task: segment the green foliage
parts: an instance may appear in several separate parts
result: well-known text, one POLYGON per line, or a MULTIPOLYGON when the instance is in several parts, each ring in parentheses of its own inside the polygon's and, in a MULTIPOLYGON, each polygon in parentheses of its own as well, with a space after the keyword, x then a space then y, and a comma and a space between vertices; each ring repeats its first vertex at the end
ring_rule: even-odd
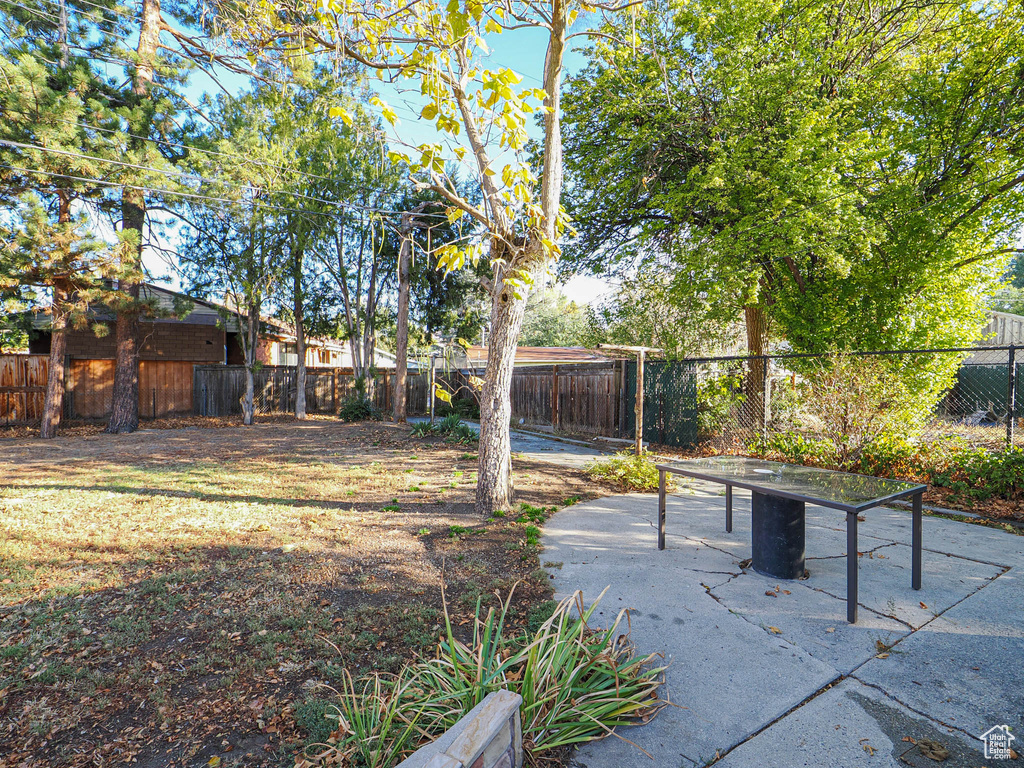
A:
POLYGON ((498 611, 491 607, 483 616, 478 602, 471 643, 456 640, 446 608, 446 631, 433 658, 411 665, 392 678, 378 674, 355 681, 346 673, 334 712, 327 715, 339 725, 323 750, 314 755, 309 749, 300 765, 354 764, 373 768, 390 766, 415 749, 421 739, 434 739, 493 691, 508 689, 522 696, 523 749, 532 764, 559 749, 602 738, 613 728, 650 719, 664 704, 656 697, 662 682, 663 667, 654 667, 656 655, 636 656, 620 629, 625 610, 604 630, 594 629, 590 622, 600 599, 584 609, 580 592, 554 605, 546 602, 531 612, 535 629, 526 637, 508 632, 506 624, 512 593, 498 611))
POLYGON ((685 3, 653 1, 631 17, 612 21, 590 53, 590 67, 572 80, 564 99, 567 204, 581 235, 564 250, 575 265, 598 272, 667 274, 668 284, 687 300, 679 306, 694 317, 719 310, 734 322, 747 307, 764 311, 773 332, 797 350, 914 348, 969 345, 983 322, 984 299, 999 282, 1024 218, 1024 181, 1019 164, 1024 138, 1014 127, 1024 121, 1024 96, 1016 85, 1024 46, 1020 4, 1005 2, 859 5, 855 13, 838 13, 830 0, 809 3, 706 0, 685 3))
POLYGON ((433 433, 433 425, 426 421, 422 421, 420 422, 414 422, 411 426, 411 435, 420 438, 424 438, 433 433))
POLYGON ((368 399, 354 396, 342 401, 339 407, 338 414, 340 420, 346 422, 352 422, 366 420, 380 421, 383 417, 382 412, 373 405, 368 399))
POLYGON ((558 347, 574 347, 587 346, 586 332, 588 319, 585 309, 568 298, 557 288, 543 288, 529 294, 519 344, 523 346, 558 347))
POLYGON ((479 437, 477 431, 463 422, 457 413, 452 412, 432 425, 427 422, 417 422, 412 426, 412 436, 423 438, 433 434, 444 436, 447 442, 458 444, 470 444, 478 441, 479 437))
POLYGON ((982 448, 977 448, 960 451, 946 467, 934 472, 931 477, 932 484, 949 488, 957 495, 977 500, 984 500, 995 497, 1005 499, 1018 499, 1024 487, 1024 451, 1018 445, 999 451, 992 451, 982 448))
POLYGON ((742 377, 737 374, 725 374, 696 378, 699 439, 704 440, 721 433, 723 428, 730 420, 736 407, 743 403, 742 384, 742 377))
POLYGON ((459 397, 457 396, 452 398, 452 403, 441 401, 436 406, 435 413, 438 417, 445 418, 452 414, 456 415, 463 420, 478 420, 480 417, 480 408, 475 399, 467 397, 459 397))
POLYGON ((654 461, 646 454, 638 456, 630 450, 626 450, 605 459, 596 460, 585 469, 591 478, 609 483, 625 492, 650 492, 657 491, 659 486, 659 472, 654 461))
POLYGON ((804 465, 821 466, 833 465, 835 461, 834 446, 829 442, 800 432, 789 431, 768 434, 767 438, 756 438, 747 447, 749 452, 757 456, 775 460, 804 465))
POLYGON ((938 358, 895 357, 839 355, 816 361, 804 371, 801 399, 810 431, 829 443, 832 463, 842 468, 852 469, 858 467, 868 446, 886 443, 893 446, 916 434, 938 400, 951 384, 959 362, 956 357, 938 358))

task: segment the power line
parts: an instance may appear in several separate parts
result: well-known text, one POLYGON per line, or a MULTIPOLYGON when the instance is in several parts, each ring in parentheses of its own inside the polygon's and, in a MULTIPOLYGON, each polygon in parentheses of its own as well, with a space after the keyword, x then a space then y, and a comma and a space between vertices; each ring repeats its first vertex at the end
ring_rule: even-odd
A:
MULTIPOLYGON (((165 194, 203 201, 222 202, 237 205, 245 204, 240 200, 167 189, 160 189, 151 187, 77 176, 69 174, 65 174, 39 169, 28 168, 4 164, 0 164, 0 168, 31 174, 40 174, 52 177, 109 187, 124 188, 156 194, 165 194)), ((259 206, 273 210, 303 214, 311 214, 332 217, 336 215, 328 212, 290 208, 260 201, 259 206)))
MULTIPOLYGON (((56 118, 62 122, 93 130, 135 138, 142 140, 162 143, 175 147, 211 155, 228 158, 234 161, 314 179, 335 183, 335 178, 320 175, 263 162, 253 160, 244 156, 193 147, 163 139, 153 139, 130 133, 94 126, 68 119, 56 118)), ((158 169, 147 166, 136 166, 93 156, 77 155, 80 157, 101 162, 115 163, 141 170, 189 177, 215 184, 230 185, 224 181, 212 181, 196 175, 158 169)), ((61 154, 75 154, 59 150, 33 145, 20 145, 16 142, 5 141, 1 142, 16 146, 61 154)), ((388 211, 381 209, 372 209, 354 204, 344 204, 364 210, 383 213, 402 213, 399 211, 388 211)), ((357 187, 356 191, 372 194, 384 192, 387 190, 357 187)), ((422 217, 444 218, 445 214, 429 214, 423 213, 422 217)), ((310 200, 332 204, 338 203, 310 197, 310 200)), ((28 116, 31 114, 19 110, 10 109, 6 110, 28 116)))
MULTIPOLYGON (((242 186, 226 182, 212 180, 197 176, 88 155, 0 139, 0 145, 5 145, 41 151, 59 155, 109 163, 122 167, 151 172, 167 176, 174 175, 221 186, 241 192, 260 192, 259 188, 254 186, 242 186)), ((121 187, 146 191, 156 194, 168 194, 198 199, 238 204, 237 200, 196 193, 150 187, 70 175, 38 169, 10 166, 0 166, 28 173, 42 173, 53 177, 117 187, 121 187)), ((403 211, 377 208, 348 202, 334 201, 282 190, 268 191, 266 193, 309 200, 342 209, 348 209, 383 215, 402 215, 403 211)), ((322 215, 333 215, 322 211, 274 206, 279 209, 299 213, 312 213, 322 215)), ((424 213, 420 216, 427 218, 447 218, 446 214, 430 214, 424 213)))

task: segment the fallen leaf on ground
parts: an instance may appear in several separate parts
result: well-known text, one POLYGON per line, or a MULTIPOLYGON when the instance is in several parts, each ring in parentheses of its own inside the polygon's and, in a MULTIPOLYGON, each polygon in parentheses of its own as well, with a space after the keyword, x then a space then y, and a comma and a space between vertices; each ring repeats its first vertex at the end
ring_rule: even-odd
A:
POLYGON ((922 739, 917 742, 917 746, 923 755, 938 762, 942 762, 949 758, 950 754, 949 750, 941 744, 935 741, 926 739, 922 739))

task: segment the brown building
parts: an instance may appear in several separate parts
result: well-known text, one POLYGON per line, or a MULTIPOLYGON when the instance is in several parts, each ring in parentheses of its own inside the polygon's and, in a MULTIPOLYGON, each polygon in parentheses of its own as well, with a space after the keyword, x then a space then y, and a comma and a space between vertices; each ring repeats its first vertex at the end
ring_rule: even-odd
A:
MULTIPOLYGON (((140 413, 151 416, 190 412, 193 406, 193 368, 197 365, 241 365, 245 361, 239 334, 238 313, 223 304, 193 298, 158 286, 143 284, 142 297, 153 302, 165 316, 140 322, 140 413), (187 308, 187 314, 171 317, 173 310, 187 308)), ((109 414, 112 394, 116 329, 115 315, 105 308, 96 307, 89 328, 69 330, 67 334, 68 386, 71 413, 81 418, 102 418, 109 414)), ((296 365, 295 334, 292 326, 273 318, 263 317, 256 359, 267 365, 296 365)), ((306 364, 310 367, 342 368, 350 364, 347 343, 332 339, 307 338, 306 364)), ((49 315, 38 311, 29 340, 29 354, 48 355, 50 350, 49 315)))

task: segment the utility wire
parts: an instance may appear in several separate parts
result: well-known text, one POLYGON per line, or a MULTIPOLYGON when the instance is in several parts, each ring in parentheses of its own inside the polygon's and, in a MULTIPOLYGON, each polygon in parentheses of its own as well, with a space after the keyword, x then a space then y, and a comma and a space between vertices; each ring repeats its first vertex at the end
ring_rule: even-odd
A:
MULTIPOLYGON (((262 192, 257 186, 242 186, 228 182, 216 181, 192 175, 93 156, 0 139, 0 145, 5 145, 52 153, 58 155, 109 163, 119 166, 169 176, 174 175, 225 187, 236 191, 252 193, 262 192)), ((158 194, 169 194, 190 198, 238 204, 238 200, 191 192, 180 192, 175 190, 123 183, 58 173, 45 170, 6 165, 2 167, 27 173, 41 173, 52 177, 98 184, 113 187, 123 187, 158 194)), ((304 199, 342 209, 347 209, 383 215, 402 215, 404 211, 371 207, 355 203, 328 200, 298 193, 279 190, 271 191, 267 190, 268 194, 304 199)), ((274 205, 276 209, 299 213, 312 213, 320 215, 334 215, 327 212, 283 207, 274 205)), ((424 213, 419 215, 425 218, 445 219, 447 214, 430 214, 424 213)))
MULTIPOLYGON (((88 129, 123 135, 141 140, 165 143, 171 146, 217 156, 229 158, 234 161, 271 169, 276 171, 329 182, 335 182, 336 178, 301 171, 254 160, 234 154, 196 148, 162 139, 150 139, 134 134, 93 126, 73 120, 59 119, 63 122, 88 129)), ((230 182, 207 179, 198 175, 154 168, 150 166, 141 166, 108 159, 29 144, 23 144, 7 140, 0 140, 0 143, 21 148, 36 150, 114 164, 166 175, 172 175, 204 181, 208 183, 231 186, 230 182)), ((358 187, 357 191, 370 194, 382 193, 387 190, 358 187)), ((339 204, 334 201, 330 201, 294 193, 315 202, 330 204, 339 204)), ((422 217, 445 218, 445 214, 431 214, 423 213, 422 217)), ((375 212, 388 213, 402 213, 398 211, 389 211, 382 209, 371 209, 375 212)), ((15 110, 6 110, 29 116, 31 114, 15 110)), ((371 210, 363 206, 362 210, 371 210)))

